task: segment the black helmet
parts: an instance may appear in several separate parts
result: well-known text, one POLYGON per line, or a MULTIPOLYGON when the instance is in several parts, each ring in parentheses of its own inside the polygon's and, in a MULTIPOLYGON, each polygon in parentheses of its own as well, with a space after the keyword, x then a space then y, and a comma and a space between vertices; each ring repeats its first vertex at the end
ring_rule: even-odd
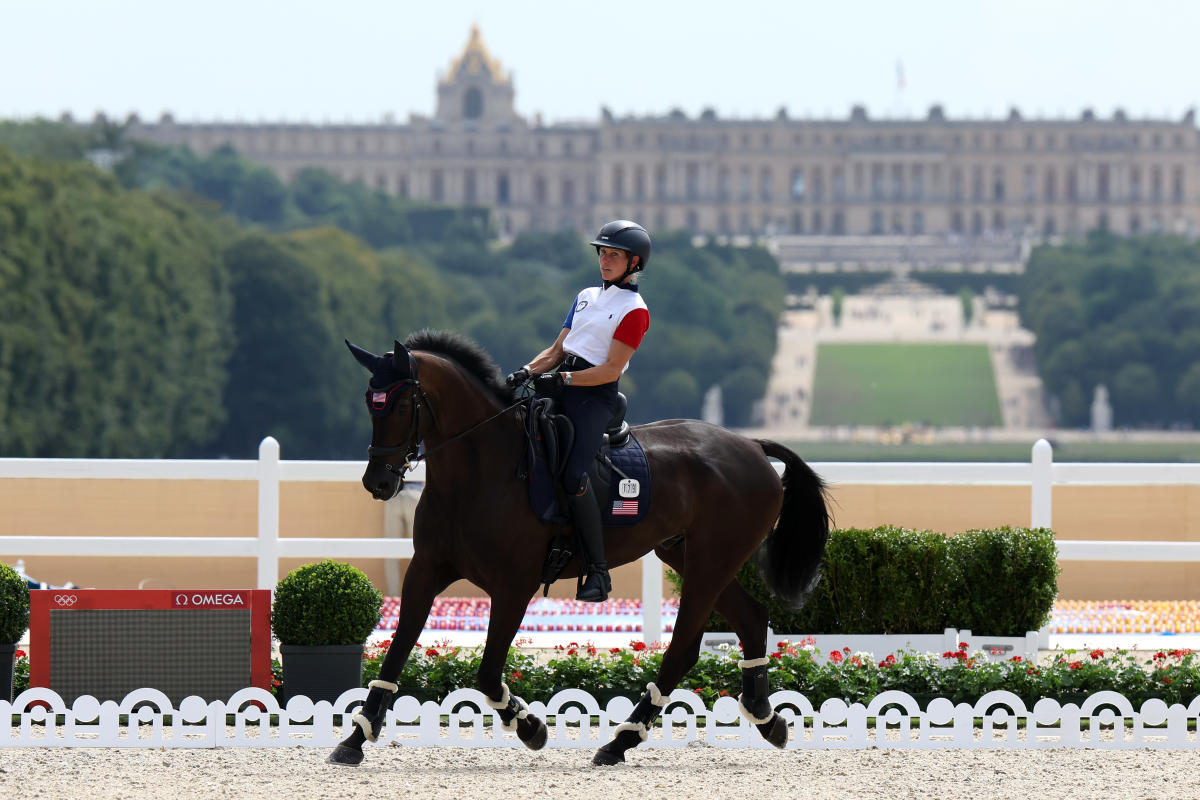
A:
POLYGON ((590 244, 596 248, 605 247, 622 250, 639 257, 639 263, 633 271, 642 271, 645 267, 651 254, 651 241, 648 233, 640 224, 627 220, 616 220, 603 225, 596 237, 590 244))

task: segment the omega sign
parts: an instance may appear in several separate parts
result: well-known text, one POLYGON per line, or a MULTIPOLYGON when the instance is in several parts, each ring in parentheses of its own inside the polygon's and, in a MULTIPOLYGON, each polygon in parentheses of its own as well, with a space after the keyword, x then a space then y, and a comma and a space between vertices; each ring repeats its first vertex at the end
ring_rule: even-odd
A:
POLYGON ((247 600, 243 593, 237 592, 213 592, 180 592, 175 594, 173 600, 174 607, 181 608, 247 608, 247 600))

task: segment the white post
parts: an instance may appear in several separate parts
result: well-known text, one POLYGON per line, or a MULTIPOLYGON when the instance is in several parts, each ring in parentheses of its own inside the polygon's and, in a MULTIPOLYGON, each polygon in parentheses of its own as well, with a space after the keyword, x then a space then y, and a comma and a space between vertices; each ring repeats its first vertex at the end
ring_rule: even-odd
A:
POLYGON ((1041 438, 1032 447, 1031 509, 1031 528, 1052 528, 1052 470, 1053 462, 1052 447, 1046 439, 1041 438))
POLYGON ((642 557, 642 597, 643 619, 643 641, 648 644, 662 641, 662 583, 663 577, 662 562, 652 550, 642 557))
POLYGON ((258 524, 258 545, 257 588, 273 590, 278 579, 278 572, 280 445, 273 437, 268 436, 260 442, 259 453, 258 524))

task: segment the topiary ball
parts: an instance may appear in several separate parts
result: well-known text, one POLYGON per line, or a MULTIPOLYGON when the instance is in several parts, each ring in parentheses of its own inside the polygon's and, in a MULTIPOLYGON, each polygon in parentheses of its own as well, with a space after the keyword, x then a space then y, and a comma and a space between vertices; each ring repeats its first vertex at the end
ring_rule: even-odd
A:
POLYGON ((30 602, 28 583, 14 569, 6 564, 0 564, 0 643, 11 644, 19 642, 28 627, 30 602))
POLYGON ((364 644, 380 622, 383 597, 362 571, 349 564, 328 560, 296 568, 280 580, 275 588, 272 609, 272 629, 281 644, 311 646, 364 644))

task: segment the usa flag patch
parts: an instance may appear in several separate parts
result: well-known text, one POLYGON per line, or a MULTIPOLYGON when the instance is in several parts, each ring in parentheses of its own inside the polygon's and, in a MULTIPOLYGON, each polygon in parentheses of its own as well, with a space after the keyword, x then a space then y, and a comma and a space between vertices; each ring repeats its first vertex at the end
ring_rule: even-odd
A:
POLYGON ((386 402, 387 398, 387 392, 373 392, 371 400, 373 404, 381 404, 386 402))
POLYGON ((636 515, 638 512, 638 500, 614 500, 611 513, 615 516, 618 515, 636 515))

